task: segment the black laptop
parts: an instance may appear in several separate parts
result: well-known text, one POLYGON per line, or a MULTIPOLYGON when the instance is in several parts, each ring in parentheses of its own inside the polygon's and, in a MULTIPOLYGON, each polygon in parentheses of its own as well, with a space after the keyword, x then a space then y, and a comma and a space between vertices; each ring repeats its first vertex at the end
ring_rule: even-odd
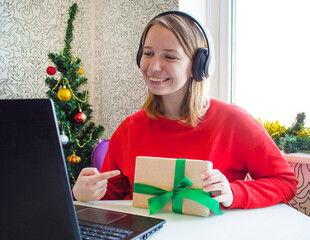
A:
POLYGON ((0 100, 0 207, 0 240, 16 240, 21 239, 28 240, 51 240, 104 239, 116 240, 125 239, 144 239, 161 228, 166 220, 101 209, 78 206, 73 204, 62 148, 59 138, 59 134, 53 102, 48 99, 25 99, 21 100, 0 100))

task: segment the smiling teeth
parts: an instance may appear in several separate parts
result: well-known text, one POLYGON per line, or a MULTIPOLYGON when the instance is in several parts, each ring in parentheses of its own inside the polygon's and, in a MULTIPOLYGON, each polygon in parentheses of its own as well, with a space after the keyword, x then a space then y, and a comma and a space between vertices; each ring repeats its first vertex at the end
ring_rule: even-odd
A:
POLYGON ((152 77, 148 78, 151 80, 149 81, 158 82, 163 82, 168 79, 166 78, 167 79, 155 78, 150 78, 152 77))

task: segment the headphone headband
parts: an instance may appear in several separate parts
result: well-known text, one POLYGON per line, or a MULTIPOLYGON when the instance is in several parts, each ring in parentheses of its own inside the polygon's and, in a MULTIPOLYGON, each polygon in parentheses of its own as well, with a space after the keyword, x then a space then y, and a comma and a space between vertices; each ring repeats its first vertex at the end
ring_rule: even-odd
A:
POLYGON ((172 10, 174 11, 167 11, 159 14, 153 18, 150 22, 157 18, 162 16, 176 14, 174 15, 182 16, 190 20, 196 24, 199 28, 203 34, 206 40, 209 49, 210 44, 212 44, 213 43, 209 43, 209 37, 212 41, 212 37, 211 39, 210 34, 207 28, 200 24, 200 22, 198 20, 188 13, 187 13, 180 11, 172 10))
MULTIPOLYGON (((153 18, 152 18, 150 22, 157 18, 162 16, 175 14, 176 15, 184 17, 190 20, 196 24, 201 31, 205 38, 208 46, 208 48, 201 48, 197 50, 193 58, 192 69, 192 73, 195 80, 200 81, 211 76, 214 71, 215 64, 213 43, 212 38, 207 28, 200 24, 198 20, 197 20, 191 15, 187 13, 180 11, 167 11, 159 14, 153 18)), ((137 55, 136 60, 138 67, 140 67, 140 63, 143 53, 143 36, 142 34, 140 41, 139 47, 137 55)))

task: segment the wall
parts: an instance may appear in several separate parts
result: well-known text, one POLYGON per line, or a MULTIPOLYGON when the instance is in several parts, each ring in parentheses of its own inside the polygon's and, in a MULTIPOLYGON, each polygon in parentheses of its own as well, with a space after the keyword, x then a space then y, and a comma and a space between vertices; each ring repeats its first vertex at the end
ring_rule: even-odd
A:
POLYGON ((118 126, 126 117, 139 109, 146 92, 139 70, 135 63, 135 57, 141 33, 146 23, 158 13, 167 10, 178 9, 178 0, 81 0, 74 1, 70 0, 51 0, 35 1, 31 0, 19 1, 8 0, 0 4, 0 99, 25 98, 43 98, 48 89, 45 85, 46 69, 50 64, 47 57, 48 52, 60 52, 64 45, 64 38, 67 25, 69 7, 76 1, 79 9, 74 25, 74 32, 72 48, 73 55, 81 58, 85 74, 89 81, 90 101, 94 109, 93 120, 98 124, 102 124, 106 129, 102 138, 109 138, 118 126))
POLYGON ((103 1, 97 1, 96 22, 96 69, 97 69, 94 105, 96 121, 101 123, 106 129, 104 134, 104 138, 109 138, 121 122, 129 115, 137 111, 145 97, 147 92, 139 70, 136 64, 136 54, 143 29, 150 19, 159 13, 166 10, 178 9, 178 0, 130 0, 119 1, 105 0, 103 1))
MULTIPOLYGON (((46 88, 44 81, 47 75, 45 71, 49 64, 47 57, 48 52, 59 52, 64 46, 64 38, 68 15, 66 11, 74 1, 33 1, 29 0, 23 1, 15 1, 11 0, 0 3, 0 99, 15 98, 34 98, 45 97, 46 88)), ((86 73, 88 73, 90 56, 89 45, 90 34, 89 30, 90 22, 89 2, 90 1, 76 1, 79 5, 80 11, 74 24, 75 26, 73 48, 75 55, 81 57, 86 73)))
POLYGON ((288 204, 292 207, 308 216, 310 216, 310 164, 294 163, 290 163, 290 164, 294 171, 297 177, 299 182, 297 188, 297 193, 296 195, 288 204))
POLYGON ((298 180, 297 191, 296 195, 288 204, 292 207, 303 213, 308 216, 310 216, 310 154, 308 153, 293 153, 289 154, 284 154, 284 156, 288 161, 290 165, 294 171, 298 180))

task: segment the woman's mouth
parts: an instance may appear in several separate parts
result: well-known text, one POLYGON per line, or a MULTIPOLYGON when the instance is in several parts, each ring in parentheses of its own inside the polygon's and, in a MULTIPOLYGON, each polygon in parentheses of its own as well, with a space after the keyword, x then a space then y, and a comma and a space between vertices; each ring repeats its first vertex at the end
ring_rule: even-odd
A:
POLYGON ((152 82, 158 82, 159 83, 167 81, 169 78, 159 78, 149 77, 149 80, 152 82))

